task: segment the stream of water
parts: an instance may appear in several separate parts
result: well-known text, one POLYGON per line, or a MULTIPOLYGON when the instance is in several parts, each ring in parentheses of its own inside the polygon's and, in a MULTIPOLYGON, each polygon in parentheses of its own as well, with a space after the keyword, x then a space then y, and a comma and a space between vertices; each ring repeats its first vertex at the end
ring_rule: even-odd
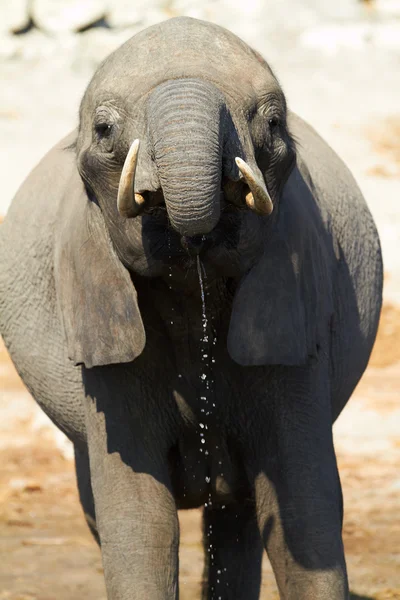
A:
MULTIPOLYGON (((206 275, 199 256, 197 256, 197 270, 201 295, 202 309, 202 335, 200 340, 201 348, 202 371, 199 375, 202 389, 200 399, 202 403, 201 411, 202 417, 200 424, 200 453, 206 456, 211 452, 210 441, 208 438, 209 426, 213 410, 216 406, 211 393, 212 380, 211 373, 211 365, 216 362, 211 352, 217 341, 216 335, 213 336, 212 343, 210 344, 209 324, 207 314, 205 287, 206 275)), ((208 541, 207 551, 209 555, 210 566, 215 567, 215 561, 212 524, 209 524, 206 533, 208 541)), ((205 475, 205 481, 209 490, 205 510, 210 510, 212 505, 211 476, 205 475)), ((213 586, 211 589, 211 598, 222 599, 213 586)), ((221 577, 222 573, 219 569, 216 573, 221 577)), ((220 579, 216 579, 216 584, 221 584, 220 579)))

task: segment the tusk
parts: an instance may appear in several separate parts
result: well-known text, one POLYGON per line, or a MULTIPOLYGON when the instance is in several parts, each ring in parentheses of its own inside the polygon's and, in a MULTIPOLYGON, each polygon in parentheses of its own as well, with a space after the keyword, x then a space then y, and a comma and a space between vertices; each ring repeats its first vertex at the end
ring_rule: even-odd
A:
POLYGON ((118 210, 121 215, 126 218, 132 218, 137 216, 142 208, 145 201, 144 197, 140 194, 134 192, 134 183, 140 139, 136 139, 132 144, 125 160, 120 179, 118 191, 117 204, 118 210))
POLYGON ((236 157, 235 160, 240 172, 250 189, 245 198, 247 206, 252 210, 259 214, 266 215, 270 215, 272 212, 274 207, 270 196, 263 180, 258 179, 249 165, 239 157, 236 157))

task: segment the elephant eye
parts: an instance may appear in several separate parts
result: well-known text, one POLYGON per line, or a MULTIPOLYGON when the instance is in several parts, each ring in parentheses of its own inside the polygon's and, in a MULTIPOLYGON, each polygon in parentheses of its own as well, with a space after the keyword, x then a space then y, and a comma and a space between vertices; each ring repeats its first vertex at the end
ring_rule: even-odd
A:
POLYGON ((271 131, 275 130, 279 125, 279 120, 277 117, 273 117, 269 119, 268 118, 268 123, 271 131))
POLYGON ((112 124, 102 123, 97 123, 95 126, 95 131, 99 138, 106 138, 110 136, 112 131, 113 126, 112 124))

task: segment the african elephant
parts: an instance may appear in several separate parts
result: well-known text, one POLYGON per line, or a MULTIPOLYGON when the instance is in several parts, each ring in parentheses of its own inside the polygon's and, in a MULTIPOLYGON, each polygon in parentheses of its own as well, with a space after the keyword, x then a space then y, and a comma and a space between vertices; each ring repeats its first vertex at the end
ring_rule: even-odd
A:
POLYGON ((280 84, 263 58, 230 32, 210 23, 179 17, 141 31, 106 59, 94 74, 81 103, 78 128, 56 146, 31 173, 16 196, 0 232, 0 329, 19 374, 43 410, 74 443, 79 494, 88 522, 101 547, 108 599, 172 600, 178 597, 178 509, 204 506, 205 574, 203 598, 247 600, 259 598, 263 548, 267 551, 282 599, 289 600, 348 599, 348 586, 342 540, 342 496, 332 438, 332 424, 345 405, 366 366, 375 337, 381 304, 382 272, 380 245, 375 225, 355 181, 340 159, 309 125, 288 111, 280 84))

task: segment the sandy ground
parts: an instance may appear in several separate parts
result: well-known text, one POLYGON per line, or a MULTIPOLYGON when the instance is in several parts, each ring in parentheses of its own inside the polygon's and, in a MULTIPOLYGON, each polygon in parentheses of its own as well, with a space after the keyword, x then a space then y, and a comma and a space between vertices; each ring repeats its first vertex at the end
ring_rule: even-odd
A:
MULTIPOLYGON (((267 36, 259 20, 243 8, 220 20, 213 12, 198 16, 213 18, 237 32, 270 59, 287 93, 289 105, 316 126, 352 169, 374 214, 382 240, 385 264, 385 306, 377 343, 369 368, 349 404, 335 426, 335 440, 345 501, 344 536, 353 600, 400 600, 400 401, 400 116, 398 103, 400 88, 399 47, 394 44, 393 27, 380 22, 365 34, 358 23, 335 25, 335 30, 320 26, 301 31, 287 30, 284 37, 269 27, 267 36)), ((78 502, 70 446, 39 410, 19 380, 4 349, 0 347, 0 600, 105 600, 100 553, 89 533, 78 502)), ((17 49, 9 52, 7 44, 0 42, 0 78, 3 84, 0 100, 0 158, 2 185, 0 215, 5 213, 12 197, 27 173, 51 145, 76 125, 79 100, 95 65, 128 35, 96 30, 80 36, 56 41, 33 32, 27 43, 22 37, 11 41, 17 49)), ((200 542, 200 516, 197 510, 181 514, 181 598, 187 600, 198 597, 202 570, 202 554, 200 542)), ((269 566, 265 560, 262 599, 278 597, 269 566)))

